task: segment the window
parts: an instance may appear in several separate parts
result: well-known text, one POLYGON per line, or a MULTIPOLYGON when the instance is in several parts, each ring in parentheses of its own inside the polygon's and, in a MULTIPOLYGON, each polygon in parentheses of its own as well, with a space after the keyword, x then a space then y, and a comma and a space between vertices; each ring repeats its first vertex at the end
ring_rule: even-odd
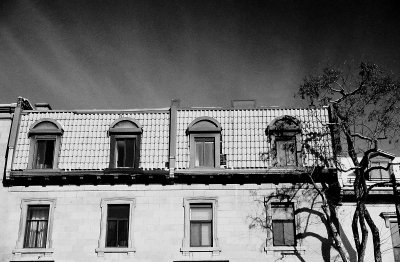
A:
POLYGON ((187 134, 189 135, 190 147, 190 168, 216 168, 220 167, 220 157, 221 153, 220 149, 221 137, 221 131, 222 129, 220 125, 215 119, 208 117, 199 117, 194 120, 189 126, 187 130, 187 134))
POLYGON ((293 203, 292 203, 271 203, 272 222, 273 246, 296 246, 295 235, 294 209, 293 203))
POLYGON ((141 126, 134 120, 129 118, 121 118, 114 122, 111 126, 109 131, 110 139, 110 146, 111 150, 110 155, 110 168, 138 168, 140 159, 139 157, 140 149, 140 141, 142 130, 141 126))
POLYGON ((183 244, 181 251, 185 253, 190 252, 201 252, 206 251, 215 253, 219 253, 220 251, 218 244, 216 222, 217 198, 207 197, 201 197, 197 198, 184 198, 184 215, 185 219, 183 244))
POLYGON ((399 226, 397 222, 398 221, 391 221, 390 223, 390 227, 392 242, 395 262, 400 262, 400 241, 399 226))
POLYGON ((196 150, 195 155, 195 167, 214 167, 215 165, 215 138, 213 137, 195 137, 195 146, 196 150))
POLYGON ((106 247, 128 247, 129 218, 129 205, 125 204, 116 204, 118 205, 112 204, 114 205, 108 205, 107 220, 106 247))
POLYGON ((46 246, 47 233, 49 216, 49 205, 40 205, 36 206, 35 205, 31 206, 28 206, 28 212, 26 224, 25 238, 24 243, 24 248, 45 248, 46 246))
MULTIPOLYGON (((385 220, 385 223, 386 227, 390 229, 390 233, 392 242, 393 252, 394 258, 394 262, 400 262, 400 242, 399 225, 398 225, 396 212, 383 212, 379 215, 385 220)), ((395 207, 399 210, 400 210, 400 206, 395 207)))
POLYGON ((291 166, 296 166, 300 164, 299 162, 301 159, 300 155, 301 151, 301 132, 300 121, 293 117, 285 115, 275 119, 271 122, 266 130, 266 135, 268 136, 270 143, 270 157, 271 165, 274 166, 284 167, 291 166))
POLYGON ((51 119, 41 119, 33 124, 33 125, 29 132, 29 136, 31 140, 30 145, 29 168, 32 169, 53 169, 57 168, 58 160, 58 153, 60 148, 61 140, 61 136, 63 133, 61 126, 55 121, 51 119))
POLYGON ((279 166, 292 166, 296 165, 297 162, 296 157, 296 141, 295 137, 280 137, 276 139, 277 160, 279 166))
POLYGON ((16 247, 13 251, 14 254, 31 253, 37 253, 41 254, 52 253, 52 231, 53 217, 56 201, 53 199, 23 199, 21 203, 21 213, 19 234, 16 247))
MULTIPOLYGON (((373 169, 369 174, 369 180, 388 180, 390 179, 390 175, 388 170, 378 169, 373 169)), ((370 161, 370 167, 379 166, 385 167, 386 168, 388 166, 389 162, 388 160, 374 160, 376 159, 370 161)))
POLYGON ((96 251, 100 257, 107 253, 127 253, 134 252, 135 250, 133 242, 133 210, 135 206, 135 200, 132 198, 110 198, 106 199, 102 199, 101 206, 101 227, 99 241, 99 245, 96 251))
POLYGON ((190 207, 190 247, 212 247, 212 204, 191 204, 190 207))

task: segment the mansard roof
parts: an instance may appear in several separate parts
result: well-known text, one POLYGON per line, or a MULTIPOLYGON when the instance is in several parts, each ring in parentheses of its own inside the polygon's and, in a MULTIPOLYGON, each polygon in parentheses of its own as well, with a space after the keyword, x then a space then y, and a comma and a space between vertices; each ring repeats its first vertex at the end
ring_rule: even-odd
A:
MULTIPOLYGON (((157 109, 129 110, 121 111, 116 110, 68 111, 62 111, 52 110, 46 111, 24 110, 21 116, 12 170, 27 170, 30 146, 29 130, 35 122, 41 119, 52 119, 61 125, 63 130, 59 155, 58 168, 65 171, 76 170, 104 170, 109 167, 110 155, 110 148, 109 129, 120 119, 133 119, 138 127, 143 130, 141 136, 140 157, 139 168, 146 170, 166 170, 169 162, 170 109, 157 109)), ((329 119, 328 108, 306 109, 256 108, 248 109, 228 108, 178 108, 176 112, 176 170, 188 169, 190 156, 188 127, 197 119, 213 119, 214 123, 218 123, 218 129, 221 133, 221 154, 226 156, 226 162, 222 169, 263 169, 272 167, 269 157, 271 147, 269 137, 265 133, 269 125, 278 119, 283 119, 287 116, 301 124, 300 136, 302 141, 296 141, 300 145, 303 141, 308 141, 307 147, 302 149, 304 153, 301 166, 326 166, 321 157, 312 153, 318 151, 328 160, 333 158, 331 135, 328 125, 329 119), (316 134, 324 134, 317 138, 309 139, 316 134)))
POLYGON ((331 134, 328 127, 329 119, 328 107, 316 109, 289 109, 273 108, 239 109, 233 108, 229 109, 217 108, 198 108, 178 109, 177 114, 177 136, 176 169, 185 169, 189 168, 189 159, 190 155, 189 140, 186 130, 194 120, 203 117, 209 117, 218 121, 221 127, 221 146, 222 154, 226 154, 226 168, 231 169, 260 169, 272 167, 268 156, 271 149, 269 139, 265 132, 270 123, 285 116, 289 116, 298 120, 301 124, 301 137, 303 141, 317 133, 324 134, 316 139, 308 141, 308 149, 305 148, 303 166, 311 166, 315 165, 324 166, 324 164, 320 157, 312 153, 313 149, 323 154, 325 159, 332 159, 333 155, 331 139, 331 134))
POLYGON ((21 117, 13 166, 12 170, 23 170, 27 168, 28 164, 30 140, 28 136, 29 130, 33 123, 41 119, 52 119, 58 122, 63 128, 64 132, 61 138, 61 146, 59 154, 59 159, 58 168, 65 170, 103 170, 109 167, 110 144, 109 139, 108 132, 113 123, 119 119, 124 118, 135 119, 141 126, 143 130, 141 142, 139 167, 145 169, 165 169, 165 164, 168 160, 169 112, 163 108, 159 110, 137 111, 132 110, 128 111, 118 111, 112 110, 100 111, 24 111, 21 117))

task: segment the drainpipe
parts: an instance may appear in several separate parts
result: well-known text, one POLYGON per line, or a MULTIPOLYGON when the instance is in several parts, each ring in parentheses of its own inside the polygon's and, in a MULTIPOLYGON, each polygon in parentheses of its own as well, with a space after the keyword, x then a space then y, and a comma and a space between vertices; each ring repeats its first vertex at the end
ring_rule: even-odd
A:
POLYGON ((24 98, 20 97, 18 97, 17 104, 13 115, 9 138, 7 147, 6 158, 5 176, 5 180, 8 180, 10 178, 10 174, 12 169, 12 165, 14 161, 15 150, 17 139, 20 123, 21 113, 23 109, 28 109, 32 110, 33 108, 29 102, 29 101, 24 98))
POLYGON ((176 155, 177 133, 177 109, 178 109, 180 105, 180 101, 179 99, 175 99, 171 101, 170 115, 169 136, 169 178, 172 179, 174 178, 175 165, 176 161, 176 155))

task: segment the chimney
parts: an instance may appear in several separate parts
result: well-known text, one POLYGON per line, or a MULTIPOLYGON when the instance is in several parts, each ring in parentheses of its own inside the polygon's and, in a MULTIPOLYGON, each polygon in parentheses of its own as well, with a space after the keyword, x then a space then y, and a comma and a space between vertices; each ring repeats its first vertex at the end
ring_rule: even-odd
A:
POLYGON ((47 103, 36 103, 35 105, 35 109, 38 111, 47 111, 52 110, 51 106, 47 103))
POLYGON ((256 100, 232 100, 232 107, 235 108, 249 109, 257 107, 256 106, 256 100))

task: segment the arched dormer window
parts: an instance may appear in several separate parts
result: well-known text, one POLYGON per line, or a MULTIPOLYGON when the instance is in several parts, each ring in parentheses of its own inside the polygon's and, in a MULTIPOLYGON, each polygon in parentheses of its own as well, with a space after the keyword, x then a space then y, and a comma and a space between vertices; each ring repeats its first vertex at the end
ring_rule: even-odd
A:
POLYGON ((301 124, 299 120, 291 116, 286 115, 274 119, 269 125, 266 130, 266 134, 269 138, 271 151, 270 152, 270 157, 272 166, 296 166, 300 164, 301 156, 300 158, 301 148, 301 124))
POLYGON ((190 145, 190 168, 213 168, 220 167, 220 154, 221 132, 222 128, 218 121, 210 117, 199 117, 192 121, 187 130, 187 134, 189 135, 190 145))
POLYGON ((142 128, 138 122, 133 119, 129 118, 120 118, 112 123, 109 130, 110 140, 110 168, 138 168, 139 164, 140 156, 139 157, 140 149, 140 143, 142 131, 142 128))
POLYGON ((61 125, 56 121, 52 119, 42 119, 35 122, 31 127, 28 134, 30 138, 30 152, 28 164, 28 169, 56 169, 58 165, 58 157, 60 149, 61 139, 63 132, 61 125))

